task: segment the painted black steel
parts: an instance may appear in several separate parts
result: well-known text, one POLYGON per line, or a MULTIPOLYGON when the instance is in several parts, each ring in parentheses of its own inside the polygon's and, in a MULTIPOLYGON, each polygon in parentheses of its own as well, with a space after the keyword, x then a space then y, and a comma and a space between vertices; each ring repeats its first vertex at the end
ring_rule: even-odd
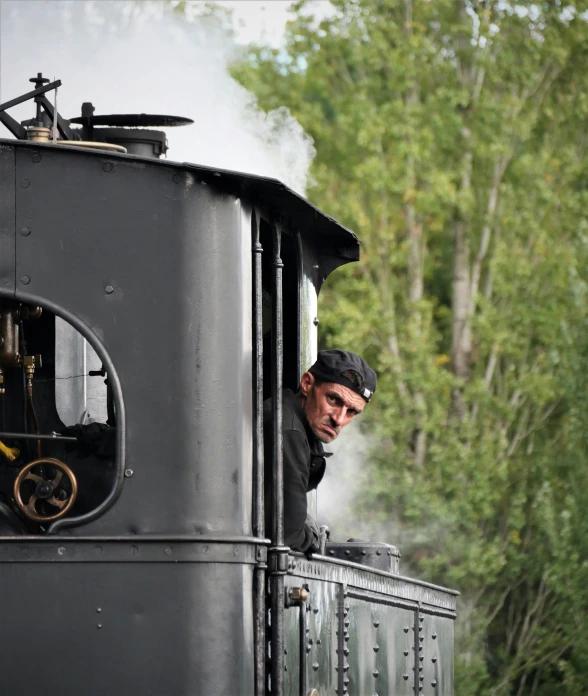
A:
POLYGON ((306 602, 298 601, 299 613, 299 649, 300 653, 299 658, 299 696, 307 696, 307 646, 308 644, 307 615, 309 608, 306 602))
POLYGON ((20 104, 30 99, 35 98, 61 86, 61 80, 57 80, 55 81, 35 89, 11 100, 0 104, 0 112, 4 111, 7 109, 20 104))
POLYGON ((170 539, 134 538, 128 537, 118 540, 110 538, 99 538, 83 540, 79 538, 65 537, 57 538, 53 536, 37 538, 0 538, 0 564, 13 563, 150 563, 212 563, 257 565, 257 545, 250 540, 237 539, 230 541, 218 540, 170 539))
POLYGON ((413 601, 455 611, 458 591, 446 588, 416 579, 388 573, 375 569, 369 569, 359 564, 319 556, 315 554, 311 559, 307 559, 304 555, 290 552, 289 572, 300 577, 321 579, 327 582, 345 583, 371 591, 391 595, 413 601))
POLYGON ((84 116, 76 117, 69 119, 70 123, 81 124, 91 126, 130 127, 139 128, 162 127, 176 127, 194 124, 193 119, 182 117, 165 115, 147 114, 142 113, 140 114, 116 114, 84 116))
MULTIPOLYGON (((263 431, 263 337, 262 314, 262 247, 260 243, 260 218, 257 210, 253 209, 251 217, 252 223, 253 306, 254 374, 253 378, 254 390, 253 467, 253 527, 255 535, 261 537, 265 536, 264 523, 264 454, 263 431)), ((255 696, 263 696, 265 692, 266 672, 265 668, 266 614, 265 584, 266 583, 265 565, 255 570, 255 593, 254 604, 255 626, 255 696)))
MULTIPOLYGON (((17 188, 17 227, 29 224, 33 232, 27 237, 17 236, 17 277, 30 276, 27 293, 19 292, 20 298, 53 310, 88 337, 107 370, 115 395, 118 431, 124 426, 127 467, 135 474, 123 480, 124 501, 90 522, 88 533, 238 533, 251 533, 251 421, 244 417, 243 404, 251 411, 251 287, 244 274, 244 252, 251 247, 241 228, 241 210, 233 198, 194 181, 150 160, 143 167, 87 152, 45 148, 40 162, 34 164, 26 147, 18 148, 17 178, 30 180, 30 188, 17 188), (76 206, 55 205, 65 186, 76 206), (138 255, 155 260, 150 264, 137 263, 138 255), (92 265, 85 263, 88 248, 92 248, 92 265), (150 287, 150 302, 144 301, 150 287), (65 166, 75 160, 76 167, 65 166)), ((72 523, 58 519, 56 529, 72 523)))
POLYGON ((432 605, 426 605, 422 603, 381 594, 363 589, 349 588, 349 596, 377 604, 381 604, 389 606, 403 608, 413 610, 419 605, 421 614, 433 615, 452 619, 456 619, 456 611, 432 605))
POLYGON ((346 542, 335 542, 327 541, 325 547, 325 555, 343 560, 347 560, 395 574, 399 574, 399 564, 400 554, 397 548, 389 544, 378 542, 369 542, 352 539, 346 542))
POLYGON ((14 296, 15 284, 15 266, 16 262, 15 255, 16 233, 15 227, 16 209, 15 197, 16 179, 15 152, 13 147, 0 145, 0 289, 10 298, 14 296))
POLYGON ((338 694, 344 694, 347 690, 344 683, 345 675, 345 652, 348 635, 345 625, 346 616, 345 603, 347 593, 345 584, 341 584, 339 587, 337 609, 337 648, 336 652, 337 658, 338 690, 338 694))
POLYGON ((253 323, 254 359, 254 373, 253 377, 254 389, 254 427, 253 431, 254 463, 254 493, 253 497, 254 511, 253 515, 254 525, 254 533, 261 538, 265 535, 264 524, 264 445, 263 422, 263 336, 262 313, 262 257, 263 249, 260 242, 260 220, 259 213, 255 208, 252 212, 252 253, 253 275, 253 323))
MULTIPOLYGON (((316 276, 317 292, 326 277, 337 267, 359 259, 359 241, 356 235, 278 180, 251 174, 168 160, 159 160, 160 171, 168 170, 170 178, 175 175, 183 181, 203 182, 221 192, 255 202, 264 208, 269 218, 279 219, 282 215, 295 222, 304 244, 309 246, 316 257, 316 276)), ((142 163, 148 166, 153 164, 152 158, 114 153, 106 160, 121 167, 126 163, 132 166, 142 163)), ((23 141, 18 142, 19 151, 43 154, 57 149, 51 144, 23 141)), ((81 148, 77 151, 69 150, 69 154, 78 157, 94 158, 102 165, 104 153, 87 151, 81 148)), ((0 139, 0 150, 2 145, 15 146, 15 141, 0 139)))
POLYGON ((282 313, 283 305, 282 276, 283 264, 281 258, 281 227, 277 224, 273 230, 273 290, 272 323, 272 414, 273 440, 273 460, 272 467, 273 479, 272 486, 273 508, 272 521, 273 525, 272 536, 272 542, 275 547, 280 547, 284 546, 283 489, 282 417, 283 344, 283 317, 282 313))
POLYGON ((0 438, 28 439, 35 440, 49 440, 69 442, 75 442, 78 440, 74 437, 59 435, 55 433, 47 434, 36 434, 12 432, 0 432, 0 438))
POLYGON ((17 121, 11 116, 5 112, 0 111, 0 122, 18 139, 26 139, 27 135, 26 129, 17 121))
POLYGON ((265 652, 266 638, 266 563, 258 565, 254 573, 254 687, 255 696, 264 696, 266 692, 266 656, 265 652))
POLYGON ((175 563, 171 558, 168 562, 120 563, 6 563, 2 565, 1 589, 11 600, 0 603, 0 620, 6 632, 2 644, 2 693, 28 696, 56 689, 47 686, 47 675, 55 674, 56 653, 69 657, 66 668, 58 670, 59 692, 65 696, 146 696, 193 696, 197 694, 251 694, 253 687, 253 660, 251 618, 253 565, 240 563, 175 563), (23 669, 30 661, 34 654, 35 670, 23 669))
POLYGON ((272 419, 273 437, 272 488, 273 508, 272 521, 271 574, 270 580, 271 594, 271 694, 277 696, 283 696, 284 684, 284 579, 287 551, 284 547, 283 494, 282 411, 283 343, 283 309, 281 244, 281 226, 277 223, 273 229, 273 271, 272 286, 273 294, 272 317, 272 419))

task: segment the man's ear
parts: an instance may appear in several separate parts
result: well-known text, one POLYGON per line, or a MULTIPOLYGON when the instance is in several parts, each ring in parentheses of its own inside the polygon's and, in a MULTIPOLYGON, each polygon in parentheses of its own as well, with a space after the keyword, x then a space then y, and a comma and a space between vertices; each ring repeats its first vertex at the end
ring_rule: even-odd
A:
POLYGON ((315 379, 313 375, 309 372, 305 372, 302 376, 300 382, 300 392, 306 397, 309 393, 314 383, 315 379))

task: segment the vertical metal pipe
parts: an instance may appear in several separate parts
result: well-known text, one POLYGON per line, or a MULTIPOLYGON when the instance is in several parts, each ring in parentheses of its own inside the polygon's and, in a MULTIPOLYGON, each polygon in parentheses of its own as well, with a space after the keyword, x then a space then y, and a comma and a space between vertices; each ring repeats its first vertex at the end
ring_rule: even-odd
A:
POLYGON ((307 634, 307 627, 308 623, 307 618, 308 605, 304 602, 299 602, 299 648, 300 652, 299 661, 299 696, 307 696, 307 652, 306 650, 308 637, 307 634))
POLYGON ((283 355, 282 274, 283 264, 281 258, 281 225, 275 224, 273 231, 273 284, 272 329, 272 417, 273 439, 272 484, 273 502, 271 600, 271 690, 272 696, 283 696, 284 686, 284 580, 287 552, 284 547, 283 492, 282 414, 282 387, 283 355))
POLYGON ((281 225, 275 224, 273 231, 273 293, 272 316, 272 384, 273 444, 273 518, 272 541, 273 546, 280 547, 284 545, 283 496, 283 463, 282 440, 282 393, 283 371, 283 317, 282 313, 283 305, 282 273, 283 265, 281 258, 281 225))
POLYGON ((265 684, 266 674, 265 666, 266 662, 265 643, 266 645, 266 616, 265 585, 266 579, 265 566, 261 567, 257 567, 254 572, 254 692, 255 696, 265 696, 266 692, 265 684))
MULTIPOLYGON (((253 383, 255 385, 253 410, 254 414, 253 489, 253 535, 261 539, 265 536, 264 525, 264 453, 263 430, 263 337, 262 314, 262 247, 260 241, 260 217, 255 208, 252 212, 253 313, 253 338, 254 342, 253 383)), ((258 564, 254 573, 254 661, 255 696, 265 696, 266 660, 265 650, 266 636, 266 615, 265 584, 266 580, 265 565, 258 564)))
POLYGON ((264 524, 264 450, 263 427, 263 349, 262 300, 262 255, 263 251, 260 241, 260 219, 258 213, 254 208, 252 212, 252 247, 253 277, 253 313, 254 369, 253 382, 255 386, 254 403, 254 450, 253 454, 254 470, 253 484, 254 488, 253 511, 253 528, 254 536, 261 538, 265 537, 264 524))

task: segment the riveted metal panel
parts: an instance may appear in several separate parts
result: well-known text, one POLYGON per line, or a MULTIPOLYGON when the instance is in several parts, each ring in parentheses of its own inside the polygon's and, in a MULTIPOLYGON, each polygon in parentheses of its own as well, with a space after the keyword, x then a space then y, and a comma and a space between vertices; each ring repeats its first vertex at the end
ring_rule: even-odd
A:
MULTIPOLYGON (((291 553, 285 585, 312 588, 307 617, 309 638, 313 638, 313 598, 329 595, 315 604, 322 613, 322 606, 331 606, 339 624, 321 636, 329 638, 333 655, 330 668, 325 671, 320 650, 308 642, 304 648, 309 652, 302 656, 302 664, 306 666, 308 678, 307 689, 316 688, 321 696, 333 694, 340 696, 411 696, 429 693, 433 696, 453 696, 453 621, 455 617, 456 592, 444 588, 366 568, 354 563, 316 557, 310 559, 291 553), (315 682, 312 670, 316 663, 315 682)), ((297 609, 287 611, 286 637, 287 653, 287 695, 300 696, 298 672, 301 661, 299 646, 299 614, 297 609)))
POLYGON ((453 657, 454 625, 450 618, 424 614, 422 618, 423 649, 422 654, 423 659, 421 664, 422 668, 422 696, 454 696, 454 670, 453 657))
POLYGON ((404 608, 372 604, 373 634, 373 646, 375 661, 374 694, 382 696, 387 694, 395 696, 406 696, 413 694, 414 684, 414 635, 413 630, 414 612, 404 608))
MULTIPOLYGON (((301 655, 300 648, 300 632, 301 628, 300 615, 301 610, 306 612, 306 607, 293 606, 285 610, 284 617, 284 696, 300 696, 300 692, 299 688, 300 678, 301 655)), ((290 587, 297 585, 295 583, 286 586, 286 594, 290 587)))
POLYGON ((300 672, 298 667, 302 664, 306 672, 307 693, 316 688, 320 695, 335 694, 338 677, 338 635, 338 596, 339 588, 338 584, 309 581, 289 575, 286 579, 286 592, 292 587, 305 587, 308 591, 308 600, 304 604, 302 610, 306 613, 305 623, 304 652, 301 662, 300 647, 300 608, 293 607, 286 610, 284 622, 285 632, 285 693, 289 696, 299 696, 300 672))
POLYGON ((0 564, 11 563, 78 563, 82 562, 115 563, 123 562, 132 563, 214 563, 255 564, 258 560, 258 546, 243 540, 201 540, 175 538, 171 537, 166 539, 143 537, 128 537, 124 539, 108 538, 79 538, 50 536, 38 538, 20 538, 0 539, 0 564))
POLYGON ((346 658, 349 665, 347 690, 350 696, 363 696, 367 693, 371 696, 408 696, 414 694, 415 672, 415 650, 414 627, 416 608, 411 609, 378 602, 374 597, 359 598, 351 595, 347 603, 348 611, 349 653, 346 658))
POLYGON ((367 695, 371 696, 374 692, 374 680, 375 660, 376 656, 373 651, 374 640, 373 635, 372 608, 369 602, 349 597, 345 606, 347 613, 344 619, 344 628, 348 633, 349 639, 347 643, 343 672, 344 676, 343 680, 344 692, 352 696, 362 696, 367 695))
POLYGON ((351 588, 356 588, 411 602, 420 602, 424 605, 445 610, 451 613, 455 611, 458 592, 414 579, 395 575, 349 562, 322 557, 316 555, 311 559, 307 559, 300 555, 294 558, 292 562, 292 572, 301 577, 339 583, 347 585, 351 588))
POLYGON ((35 150, 18 143, 16 160, 17 180, 27 180, 27 187, 17 187, 17 225, 31 225, 30 236, 17 235, 17 292, 28 299, 44 299, 81 320, 100 341, 119 375, 126 415, 126 466, 135 474, 126 480, 119 502, 83 531, 92 534, 214 534, 251 534, 252 404, 251 285, 250 230, 239 199, 198 181, 189 172, 158 163, 113 158, 97 153, 46 147, 35 150))
POLYGON ((96 563, 86 562, 57 564, 49 562, 3 564, 0 576, 0 620, 6 640, 2 641, 2 694, 27 694, 58 693, 62 696, 190 696, 205 694, 253 696, 253 628, 251 604, 253 567, 235 564, 149 563, 96 563), (24 668, 32 662, 35 668, 24 668))
POLYGON ((0 289, 5 293, 13 293, 15 281, 15 149, 7 145, 0 145, 0 289))

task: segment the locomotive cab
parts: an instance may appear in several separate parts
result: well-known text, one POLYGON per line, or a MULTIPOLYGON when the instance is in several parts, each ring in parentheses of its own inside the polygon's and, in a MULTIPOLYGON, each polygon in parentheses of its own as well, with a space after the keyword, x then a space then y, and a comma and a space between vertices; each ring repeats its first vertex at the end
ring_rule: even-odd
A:
POLYGON ((315 361, 317 340, 317 297, 326 276, 340 265, 359 259, 358 237, 276 180, 158 158, 165 150, 165 136, 152 134, 148 127, 184 125, 187 119, 149 115, 98 115, 85 103, 81 117, 65 121, 45 97, 59 82, 47 84, 39 74, 33 91, 0 106, 0 120, 15 138, 0 140, 0 496, 0 587, 6 600, 1 606, 4 691, 26 696, 42 692, 55 667, 56 649, 69 660, 58 676, 63 695, 162 696, 214 695, 413 694, 452 696, 455 592, 399 575, 397 551, 384 544, 332 544, 310 559, 290 551, 283 543, 280 436, 276 436, 272 464, 273 524, 267 539, 264 524, 263 400, 273 399, 274 435, 279 432, 282 388, 296 389, 302 372, 315 361), (6 110, 30 98, 37 103, 37 117, 19 125, 6 110), (36 670, 22 670, 34 653, 36 670))

